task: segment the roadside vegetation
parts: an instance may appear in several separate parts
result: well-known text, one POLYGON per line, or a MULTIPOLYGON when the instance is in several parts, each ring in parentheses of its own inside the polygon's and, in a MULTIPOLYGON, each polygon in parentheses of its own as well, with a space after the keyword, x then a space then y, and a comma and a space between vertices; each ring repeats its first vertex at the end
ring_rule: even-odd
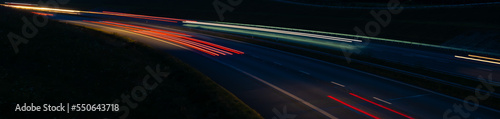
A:
MULTIPOLYGON (((2 14, 0 14, 0 94, 0 118, 116 118, 123 113, 101 112, 52 112, 14 112, 16 104, 31 103, 38 105, 46 104, 59 105, 59 103, 82 104, 104 104, 111 103, 116 99, 122 99, 121 94, 129 94, 134 87, 142 84, 143 77, 149 74, 145 67, 149 66, 154 69, 158 64, 163 71, 167 71, 171 74, 164 78, 163 82, 159 83, 157 88, 149 92, 145 100, 137 102, 138 107, 130 110, 129 118, 193 118, 216 119, 233 118, 237 119, 250 118, 262 118, 259 114, 229 92, 206 76, 176 58, 164 53, 152 49, 145 45, 135 42, 131 39, 111 34, 106 34, 99 30, 86 28, 53 21, 42 27, 34 38, 30 38, 28 43, 19 45, 19 54, 15 53, 7 37, 7 33, 11 32, 21 35, 23 23, 21 19, 25 15, 30 21, 33 15, 27 12, 18 11, 0 7, 2 14)), ((127 106, 122 102, 119 106, 127 106)))

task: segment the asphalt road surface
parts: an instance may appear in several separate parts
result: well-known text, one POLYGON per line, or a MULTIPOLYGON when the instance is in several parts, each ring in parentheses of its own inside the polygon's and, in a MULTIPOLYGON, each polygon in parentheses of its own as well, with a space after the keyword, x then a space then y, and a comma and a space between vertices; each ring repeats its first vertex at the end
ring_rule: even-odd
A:
MULTIPOLYGON (((369 118, 424 118, 429 119, 449 117, 459 115, 453 111, 448 117, 445 112, 449 109, 454 110, 454 105, 463 105, 463 99, 458 99, 389 79, 353 69, 277 50, 224 38, 217 37, 196 33, 172 29, 165 25, 154 25, 136 21, 118 22, 172 31, 188 34, 193 38, 209 42, 244 52, 244 54, 213 56, 188 47, 153 37, 133 32, 120 27, 81 21, 85 20, 96 20, 98 19, 59 15, 53 19, 58 19, 64 22, 92 27, 111 32, 127 37, 173 55, 197 69, 230 91, 266 118, 274 118, 278 119, 287 118, 307 119, 320 118, 346 118, 350 119, 369 118)), ((409 61, 406 63, 420 63, 425 64, 429 63, 437 69, 441 67, 452 68, 451 72, 470 72, 468 70, 481 71, 486 69, 490 71, 499 71, 495 65, 478 63, 471 61, 455 59, 449 54, 430 53, 430 52, 376 44, 371 44, 364 50, 371 52, 372 56, 397 61, 409 61), (416 57, 431 58, 427 60, 418 60, 416 57), (435 59, 443 62, 436 64, 435 59), (477 68, 487 66, 484 68, 477 68)), ((476 111, 468 112, 471 118, 477 118, 492 119, 499 115, 500 111, 480 106, 476 111)), ((478 75, 473 72, 469 75, 478 75)))

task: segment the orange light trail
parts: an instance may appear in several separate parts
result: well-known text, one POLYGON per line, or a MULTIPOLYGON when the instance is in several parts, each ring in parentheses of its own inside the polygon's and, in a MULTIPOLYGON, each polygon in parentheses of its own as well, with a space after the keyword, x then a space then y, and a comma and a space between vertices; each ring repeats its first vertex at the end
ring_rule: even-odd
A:
POLYGON ((121 28, 124 28, 125 30, 144 35, 150 36, 168 41, 183 45, 205 53, 209 54, 213 56, 228 55, 233 55, 233 53, 240 54, 244 54, 244 52, 243 52, 222 46, 208 42, 192 38, 190 38, 191 36, 187 34, 170 31, 140 26, 121 23, 106 21, 91 21, 83 20, 84 22, 88 22, 105 25, 109 26, 113 26, 121 28))
POLYGON ((34 7, 38 5, 34 4, 20 3, 8 2, 4 2, 8 5, 12 5, 21 6, 29 6, 34 7))
POLYGON ((36 12, 31 12, 31 13, 44 16, 55 16, 52 14, 44 13, 36 12))
POLYGON ((485 59, 496 61, 500 61, 500 59, 487 57, 475 55, 468 54, 470 55, 467 56, 472 57, 473 57, 485 59))
POLYGON ((348 93, 351 95, 361 99, 375 105, 390 111, 405 117, 410 119, 414 119, 414 118, 407 115, 401 113, 397 111, 391 109, 382 105, 376 103, 364 98, 352 93, 348 93))
POLYGON ((371 117, 375 119, 380 119, 380 118, 366 112, 360 109, 346 103, 342 101, 340 101, 340 100, 335 98, 331 96, 327 96, 330 98, 338 102, 351 108, 358 111, 371 117))
POLYGON ((228 55, 232 55, 232 53, 222 50, 212 47, 208 46, 205 45, 197 42, 195 42, 188 40, 181 40, 183 39, 181 37, 173 35, 160 32, 154 31, 148 31, 146 32, 158 34, 165 36, 172 37, 173 39, 182 39, 180 40, 178 41, 183 42, 190 44, 198 46, 203 48, 206 49, 219 53, 223 55, 230 54, 228 55))
POLYGON ((482 62, 494 64, 500 65, 500 62, 498 62, 487 60, 474 58, 461 56, 455 55, 456 58, 458 58, 470 60, 482 62))

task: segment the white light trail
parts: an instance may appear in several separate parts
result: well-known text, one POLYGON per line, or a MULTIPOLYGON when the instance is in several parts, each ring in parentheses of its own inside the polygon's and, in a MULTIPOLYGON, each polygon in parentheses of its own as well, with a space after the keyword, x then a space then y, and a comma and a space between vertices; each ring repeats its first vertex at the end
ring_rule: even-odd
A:
POLYGON ((224 27, 237 28, 242 29, 253 30, 271 32, 285 34, 301 36, 308 37, 324 39, 336 41, 349 42, 354 42, 352 41, 358 42, 362 42, 361 40, 351 39, 342 38, 329 36, 313 34, 296 32, 290 31, 279 30, 260 28, 243 26, 231 25, 222 24, 210 23, 203 22, 187 21, 183 21, 183 23, 189 23, 194 24, 207 25, 224 27))
POLYGON ((42 11, 55 12, 65 13, 76 14, 80 13, 81 11, 74 10, 60 9, 48 8, 40 7, 26 6, 10 5, 5 5, 3 6, 9 7, 21 9, 25 9, 34 10, 42 11))
POLYGON ((460 56, 455 55, 456 58, 460 58, 465 59, 476 61, 482 62, 495 64, 500 65, 500 62, 497 62, 485 60, 473 58, 460 56))

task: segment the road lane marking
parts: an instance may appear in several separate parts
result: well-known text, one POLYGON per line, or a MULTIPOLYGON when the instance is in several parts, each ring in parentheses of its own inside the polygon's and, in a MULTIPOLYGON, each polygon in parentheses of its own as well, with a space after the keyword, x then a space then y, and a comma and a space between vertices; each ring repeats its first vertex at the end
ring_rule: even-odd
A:
POLYGON ((331 81, 331 83, 335 84, 342 87, 345 87, 345 85, 342 85, 342 84, 331 81))
POLYGON ((376 97, 372 97, 377 100, 388 104, 393 104, 389 102, 376 97))

